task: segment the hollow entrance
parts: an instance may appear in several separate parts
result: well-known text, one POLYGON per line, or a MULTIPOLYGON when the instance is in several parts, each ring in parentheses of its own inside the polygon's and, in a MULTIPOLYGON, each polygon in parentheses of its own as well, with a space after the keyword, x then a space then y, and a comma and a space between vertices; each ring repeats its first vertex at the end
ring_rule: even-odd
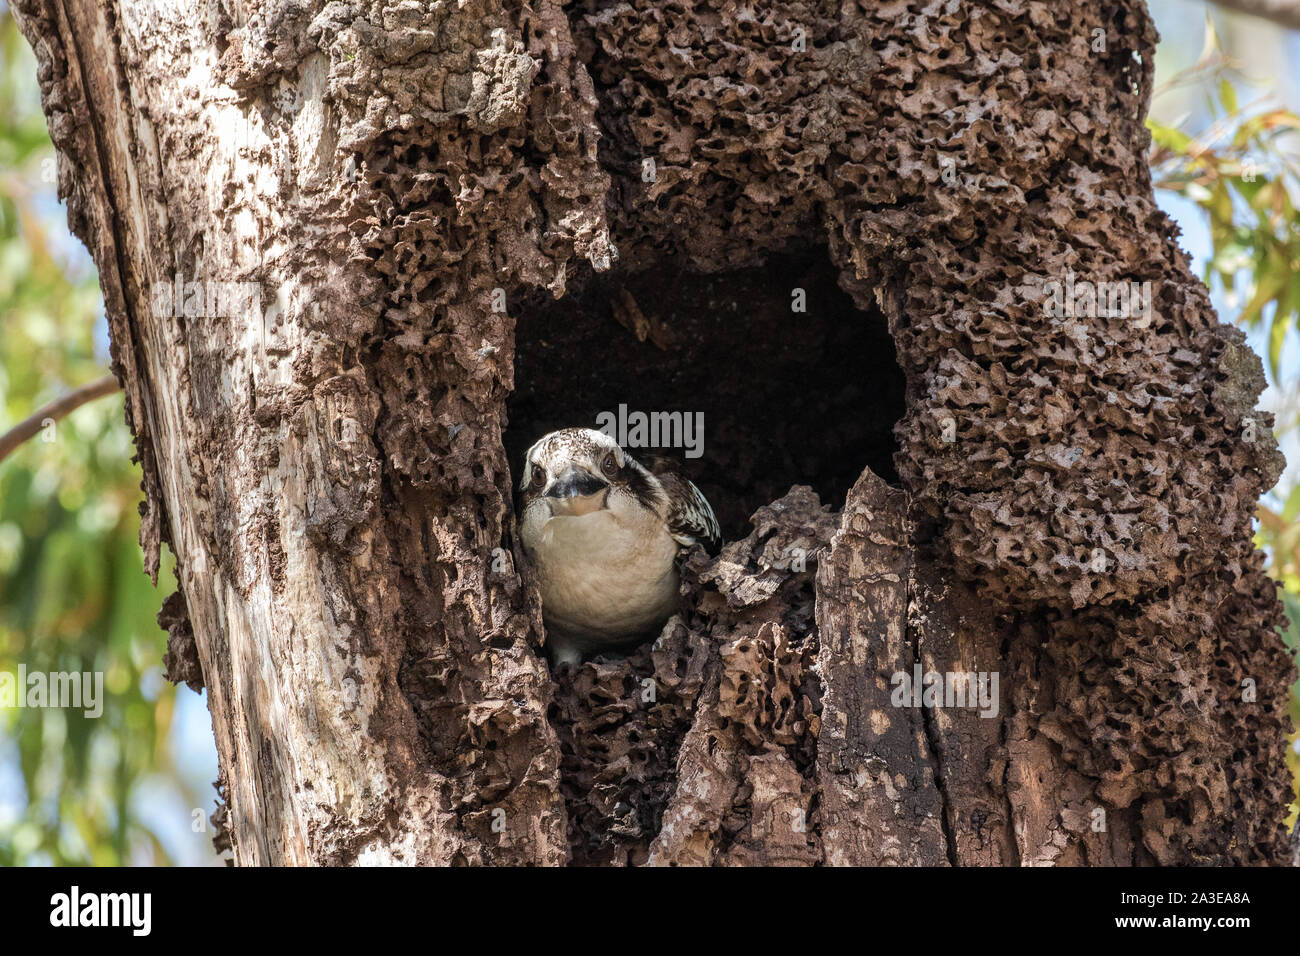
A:
POLYGON ((690 459, 680 447, 662 450, 683 460, 688 473, 712 503, 727 540, 748 534, 748 517, 760 506, 783 496, 793 484, 810 484, 823 501, 838 509, 865 465, 888 482, 895 482, 893 426, 904 412, 904 380, 882 313, 861 311, 840 287, 824 246, 777 255, 760 267, 706 275, 692 273, 681 263, 665 263, 639 274, 589 274, 558 300, 538 297, 523 303, 517 327, 514 393, 508 403, 507 453, 516 478, 527 447, 552 429, 574 426, 597 427, 600 414, 675 412, 704 415, 701 455, 690 459), (792 311, 800 288, 806 312, 792 311))

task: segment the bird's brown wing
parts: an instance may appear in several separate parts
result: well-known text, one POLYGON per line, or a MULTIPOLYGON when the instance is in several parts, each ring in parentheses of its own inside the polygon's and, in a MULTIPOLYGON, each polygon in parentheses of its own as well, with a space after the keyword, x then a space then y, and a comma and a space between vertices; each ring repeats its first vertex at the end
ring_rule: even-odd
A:
POLYGON ((721 543, 721 530, 712 509, 704 495, 684 474, 679 463, 675 459, 664 456, 651 455, 644 458, 645 466, 658 479, 669 499, 665 517, 670 533, 675 540, 686 546, 700 542, 710 553, 715 552, 721 543))

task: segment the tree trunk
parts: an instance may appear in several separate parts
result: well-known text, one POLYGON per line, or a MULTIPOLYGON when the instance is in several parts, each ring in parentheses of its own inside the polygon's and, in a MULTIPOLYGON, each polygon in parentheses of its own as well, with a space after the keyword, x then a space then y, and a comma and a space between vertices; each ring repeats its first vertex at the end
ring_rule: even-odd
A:
POLYGON ((241 864, 715 863, 1095 864, 1286 863, 1286 699, 1294 668, 1277 633, 1281 608, 1250 537, 1253 505, 1281 470, 1268 416, 1252 411, 1264 378, 1239 332, 1220 324, 1154 198, 1144 151, 1155 32, 1141 2, 880 4, 581 2, 416 4, 272 0, 264 4, 12 0, 35 51, 71 225, 95 255, 144 480, 141 540, 155 577, 163 541, 177 554, 179 590, 164 609, 170 676, 208 689, 234 861, 241 864), (707 412, 699 475, 733 543, 685 561, 683 609, 651 647, 550 674, 537 596, 514 530, 511 471, 532 439, 619 406, 707 412), (1151 282, 1149 317, 1047 315, 1049 282, 1151 282), (917 706, 897 686, 919 670, 997 675, 995 707, 917 706))

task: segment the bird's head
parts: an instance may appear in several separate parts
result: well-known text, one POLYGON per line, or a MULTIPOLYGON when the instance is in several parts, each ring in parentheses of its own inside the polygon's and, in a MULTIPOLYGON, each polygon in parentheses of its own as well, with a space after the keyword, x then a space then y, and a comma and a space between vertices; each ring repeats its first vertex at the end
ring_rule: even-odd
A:
POLYGON ((525 511, 545 510, 547 516, 581 516, 601 510, 624 512, 632 508, 656 510, 660 492, 659 484, 651 473, 621 448, 614 439, 602 432, 585 428, 567 428, 550 433, 533 445, 526 453, 520 487, 525 511))

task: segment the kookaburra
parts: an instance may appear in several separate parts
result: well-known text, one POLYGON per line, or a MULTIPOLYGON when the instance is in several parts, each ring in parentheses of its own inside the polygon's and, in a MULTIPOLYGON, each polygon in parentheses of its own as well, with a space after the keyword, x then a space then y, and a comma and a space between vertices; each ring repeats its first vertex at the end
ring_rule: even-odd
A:
POLYGON ((590 428, 567 428, 547 434, 526 452, 522 475, 521 540, 536 568, 540 586, 543 617, 556 663, 580 663, 584 655, 651 636, 677 608, 678 590, 677 556, 681 550, 699 542, 712 550, 720 542, 720 530, 710 505, 695 485, 678 472, 671 459, 646 457, 648 468, 626 453, 612 437, 590 428))

